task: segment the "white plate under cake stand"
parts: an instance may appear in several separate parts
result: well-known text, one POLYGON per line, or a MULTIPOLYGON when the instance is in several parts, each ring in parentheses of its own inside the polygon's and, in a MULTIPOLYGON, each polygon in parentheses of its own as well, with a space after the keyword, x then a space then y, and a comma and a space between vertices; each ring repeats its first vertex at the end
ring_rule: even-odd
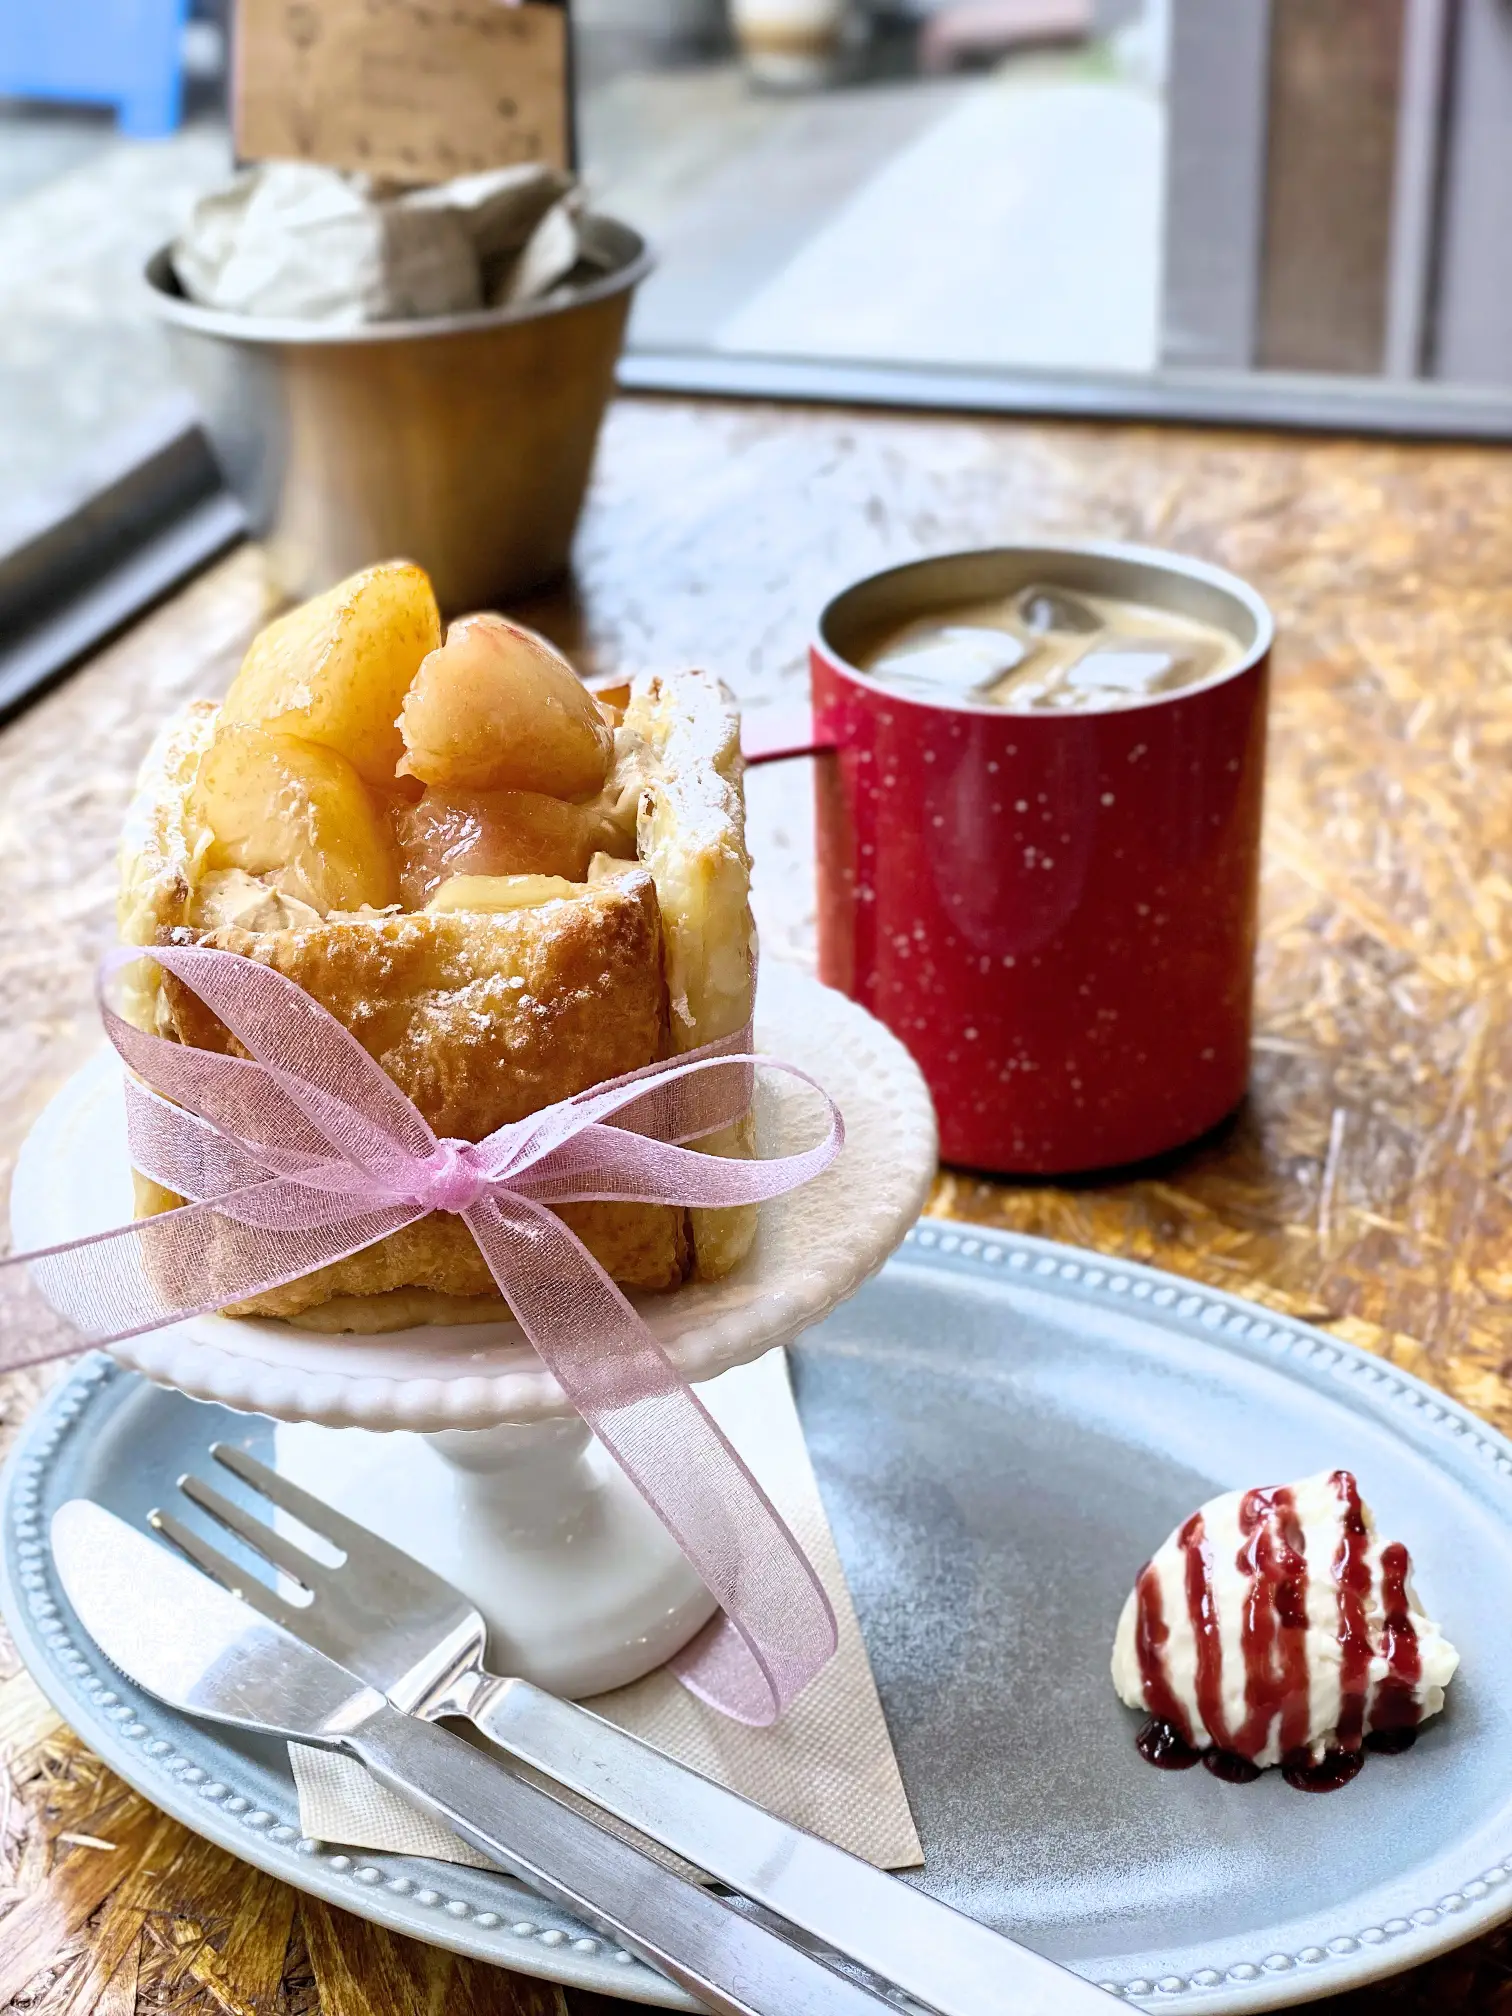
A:
MULTIPOLYGON (((489 1624, 494 1665, 570 1697, 621 1686, 662 1663, 710 1618, 715 1604, 662 1525, 589 1433, 514 1322, 427 1327, 375 1336, 327 1335, 286 1322, 207 1315, 114 1346, 118 1361, 193 1398, 276 1419, 276 1467, 446 1575, 478 1604, 489 1624)), ((936 1133, 928 1092, 908 1052, 864 1010, 793 966, 768 963, 761 972, 756 1017, 756 1048, 801 1068, 822 1084, 843 1111, 847 1143, 834 1165, 807 1186, 763 1205, 752 1254, 726 1279, 636 1299, 639 1311, 687 1379, 704 1381, 792 1339, 856 1291, 898 1245, 922 1208, 936 1162, 936 1133)), ((106 1048, 60 1090, 33 1128, 19 1158, 11 1197, 15 1248, 43 1247, 118 1225, 132 1214, 120 1062, 106 1048)), ((796 1080, 760 1073, 756 1097, 758 1148, 767 1157, 810 1146, 824 1124, 818 1100, 796 1080)))

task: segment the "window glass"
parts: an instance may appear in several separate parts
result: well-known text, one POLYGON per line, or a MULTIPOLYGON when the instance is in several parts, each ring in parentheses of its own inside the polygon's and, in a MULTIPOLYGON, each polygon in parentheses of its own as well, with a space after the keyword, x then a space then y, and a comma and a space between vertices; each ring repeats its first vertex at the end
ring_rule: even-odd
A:
POLYGON ((653 238, 662 261, 638 304, 633 339, 646 347, 957 365, 1145 372, 1157 364, 1164 135, 1162 91, 1163 22, 1158 9, 1111 10, 1103 28, 1092 10, 1058 1, 964 0, 871 13, 812 0, 738 0, 733 27, 706 1, 628 0, 587 0, 580 19, 582 137, 588 172, 603 201, 653 238))
POLYGON ((198 0, 189 24, 165 44, 172 62, 146 65, 136 33, 161 0, 126 9, 105 0, 56 0, 26 8, 0 0, 0 546, 42 499, 71 493, 79 466, 107 453, 112 435, 140 424, 175 389, 174 373, 139 279, 146 257, 174 231, 194 197, 226 176, 231 160, 224 114, 225 24, 216 0, 198 0), (102 29, 128 15, 134 23, 125 48, 102 43, 102 29), (119 103, 97 103, 107 92, 123 94, 119 103))

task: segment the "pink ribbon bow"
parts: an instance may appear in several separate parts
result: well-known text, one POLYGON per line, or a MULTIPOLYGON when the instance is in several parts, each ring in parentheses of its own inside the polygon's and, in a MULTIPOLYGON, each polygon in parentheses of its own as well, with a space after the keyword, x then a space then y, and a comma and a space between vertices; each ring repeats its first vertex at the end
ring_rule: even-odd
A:
POLYGON ((101 1234, 19 1256, 47 1301, 90 1341, 105 1344, 258 1295, 353 1254, 437 1210, 462 1216, 520 1326, 575 1408, 664 1523, 724 1612, 673 1662, 684 1685, 735 1719, 762 1726, 775 1720, 836 1649, 835 1617, 814 1568, 750 1471, 618 1287, 549 1205, 609 1199, 701 1207, 760 1203, 818 1176, 843 1146, 843 1122, 831 1101, 826 1137, 804 1153, 757 1163, 705 1154, 682 1146, 745 1113, 757 1062, 813 1084, 803 1072, 749 1054, 749 1033, 592 1087, 475 1142, 438 1139, 417 1108, 344 1026, 290 979, 257 962, 215 949, 180 947, 115 953, 102 969, 101 1010, 109 1038, 127 1065, 128 1138, 134 1167, 191 1202, 101 1234), (235 1058, 150 1036, 123 1020, 105 997, 108 975, 135 957, 151 958, 203 1000, 250 1055, 235 1058))

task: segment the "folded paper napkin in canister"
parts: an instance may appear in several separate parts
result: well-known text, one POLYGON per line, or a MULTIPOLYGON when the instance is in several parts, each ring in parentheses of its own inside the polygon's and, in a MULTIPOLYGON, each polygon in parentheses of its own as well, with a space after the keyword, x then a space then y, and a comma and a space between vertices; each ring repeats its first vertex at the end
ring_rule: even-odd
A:
MULTIPOLYGON (((916 1867, 924 1861, 844 1574, 806 1450, 782 1351, 775 1351, 700 1388, 701 1397, 775 1504, 823 1581, 838 1622, 838 1650, 774 1727, 748 1727, 716 1712, 685 1689, 666 1668, 586 1705, 638 1737, 790 1821, 884 1868, 916 1867)), ((302 1829, 311 1839, 484 1866, 481 1858, 444 1828, 368 1777, 361 1765, 338 1754, 290 1745, 302 1829)))
POLYGON ((172 249, 173 270, 186 295, 198 305, 250 315, 304 320, 332 327, 461 313, 537 300, 593 262, 592 242, 580 232, 581 198, 572 177, 542 163, 528 163, 421 188, 394 187, 312 163, 279 161, 252 168, 200 199, 172 249))

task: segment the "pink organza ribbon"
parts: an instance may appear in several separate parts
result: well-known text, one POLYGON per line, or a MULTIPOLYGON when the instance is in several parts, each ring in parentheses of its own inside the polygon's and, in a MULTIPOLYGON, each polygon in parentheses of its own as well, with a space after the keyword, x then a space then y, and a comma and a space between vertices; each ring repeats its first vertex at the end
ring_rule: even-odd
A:
POLYGON ((237 954, 182 946, 113 954, 101 970, 101 1011, 109 1038, 127 1065, 128 1144, 135 1168, 190 1201, 177 1209, 2 1263, 27 1265, 40 1292, 88 1341, 107 1344, 251 1297, 356 1253, 434 1211, 456 1212, 469 1228, 522 1329, 570 1401, 663 1522, 721 1606, 721 1615, 673 1663, 686 1686, 726 1714, 755 1726, 773 1723, 836 1649, 835 1617, 816 1573, 771 1501, 619 1288, 550 1206, 571 1201, 614 1200, 707 1207, 757 1203, 795 1189, 825 1169, 843 1146, 843 1121, 825 1094, 829 1131, 804 1153, 758 1162, 708 1155, 681 1145, 737 1120, 748 1108, 756 1063, 814 1084, 802 1071, 749 1054, 749 1033, 590 1088, 476 1141, 438 1139, 410 1099, 332 1015, 287 977, 237 954), (244 1060, 145 1035, 109 1005, 108 978, 134 958, 151 958, 199 997, 250 1053, 244 1060))

